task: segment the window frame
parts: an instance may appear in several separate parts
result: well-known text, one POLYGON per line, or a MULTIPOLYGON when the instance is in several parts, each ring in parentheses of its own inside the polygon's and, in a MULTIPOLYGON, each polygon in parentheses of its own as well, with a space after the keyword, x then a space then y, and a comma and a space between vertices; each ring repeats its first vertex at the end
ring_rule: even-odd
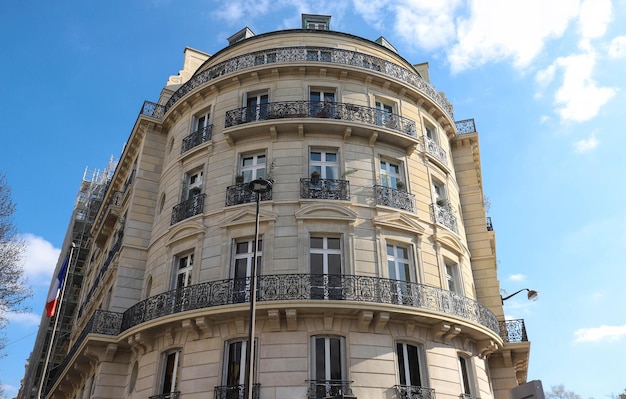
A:
POLYGON ((158 395, 163 395, 163 397, 171 397, 175 392, 179 392, 178 387, 181 379, 182 361, 182 348, 177 348, 166 351, 162 353, 160 379, 158 386, 158 395), (171 378, 169 392, 166 392, 166 379, 168 374, 169 360, 171 355, 174 355, 174 368, 171 373, 171 378))
POLYGON ((243 177, 243 183, 248 183, 256 179, 266 178, 267 172, 267 153, 264 149, 263 151, 257 151, 239 154, 237 169, 237 175, 243 177), (248 165, 245 165, 245 159, 252 159, 252 164, 248 165), (263 163, 258 162, 261 157, 264 159, 263 163), (260 174, 259 171, 263 171, 260 174))
POLYGON ((427 370, 428 372, 425 349, 423 344, 404 341, 395 341, 395 350, 397 374, 399 385, 404 386, 427 388, 429 388, 427 370), (417 362, 412 362, 410 356, 406 356, 408 353, 409 347, 415 348, 417 362), (420 383, 416 385, 412 379, 416 373, 420 383), (399 351, 401 345, 403 358, 401 358, 399 351), (417 364, 417 369, 415 373, 413 367, 417 364))
MULTIPOLYGON (((254 257, 254 238, 242 238, 233 240, 230 275, 233 285, 232 290, 233 300, 236 304, 249 301, 250 281, 254 257), (239 276, 238 269, 238 260, 245 260, 245 276, 239 276), (240 244, 246 244, 246 252, 237 253, 240 244)), ((262 269, 263 240, 260 236, 257 245, 257 260, 256 275, 260 277, 262 269)))
POLYGON ((172 278, 171 285, 172 289, 182 289, 191 285, 192 285, 193 278, 192 280, 193 273, 194 253, 191 251, 187 251, 189 252, 184 252, 174 257, 172 278), (180 280, 179 279, 179 275, 183 275, 184 281, 182 286, 179 285, 180 280), (181 261, 186 259, 185 266, 181 268, 181 261))
POLYGON ((477 391, 475 373, 472 358, 462 353, 458 353, 458 362, 461 391, 461 396, 468 396, 473 398, 477 397, 476 393, 477 391))
POLYGON ((432 180, 432 190, 434 201, 437 205, 439 201, 448 201, 448 194, 446 184, 437 179, 433 177, 432 180))
MULTIPOLYGON (((243 386, 245 379, 245 370, 247 366, 247 352, 248 338, 237 338, 231 340, 225 341, 224 346, 222 380, 222 385, 230 387, 235 386, 243 386), (231 384, 231 378, 236 376, 231 376, 231 346, 239 344, 240 346, 238 378, 237 383, 231 384)), ((256 381, 256 373, 258 361, 258 341, 255 337, 253 341, 255 346, 254 354, 255 364, 254 370, 255 370, 254 376, 251 376, 252 382, 256 381)))
POLYGON ((340 161, 339 150, 336 148, 330 148, 310 147, 308 151, 308 159, 309 175, 312 175, 314 171, 318 171, 320 179, 331 179, 338 180, 340 176, 340 161), (320 153, 320 160, 313 160, 311 155, 320 153), (335 158, 335 161, 328 161, 327 159, 329 154, 334 154, 335 158), (329 171, 331 171, 331 177, 327 176, 329 171))
POLYGON ((396 114, 396 103, 388 100, 376 97, 374 103, 376 111, 376 121, 377 125, 386 127, 391 119, 392 119, 392 115, 396 114))
POLYGON ((313 233, 309 235, 309 264, 311 296, 312 299, 343 299, 343 294, 342 277, 345 265, 343 238, 341 235, 316 234, 313 233), (339 264, 339 271, 331 270, 332 257, 338 256, 339 264), (313 247, 313 240, 322 238, 322 247, 313 247), (336 240, 339 248, 329 248, 329 240, 336 240), (314 261, 314 255, 321 255, 321 265, 314 261), (321 272, 315 269, 321 267, 321 272))
POLYGON ((250 122, 262 120, 264 116, 268 115, 270 98, 269 95, 269 90, 256 90, 258 91, 246 92, 243 96, 243 107, 245 108, 245 112, 243 113, 242 118, 245 121, 250 122), (250 108, 254 106, 254 111, 250 108), (251 101, 254 100, 254 105, 251 101))
POLYGON ((451 292, 461 295, 463 294, 462 284, 460 276, 460 268, 458 263, 448 259, 444 257, 444 274, 446 285, 446 289, 451 292))
POLYGON ((309 101, 310 117, 322 117, 329 118, 335 116, 335 106, 337 95, 337 89, 330 87, 309 87, 309 101), (314 93, 318 94, 316 99, 313 98, 314 93))
POLYGON ((400 181, 406 186, 403 172, 404 170, 403 164, 401 161, 385 157, 380 157, 379 162, 379 169, 381 186, 398 190, 398 181, 400 181), (390 170, 391 167, 395 167, 398 169, 395 172, 390 170))
POLYGON ((204 167, 200 167, 198 168, 192 169, 185 173, 184 177, 182 194, 181 197, 181 201, 191 200, 193 197, 202 193, 204 176, 203 172, 204 167))
POLYGON ((338 367, 340 376, 339 381, 347 381, 347 369, 346 348, 345 337, 334 335, 311 335, 311 349, 310 353, 311 359, 311 367, 310 371, 311 375, 311 380, 316 381, 336 381, 338 378, 332 378, 333 376, 332 364, 337 354, 330 353, 332 349, 331 346, 331 340, 337 340, 339 353, 338 355, 339 361, 338 367), (324 357, 323 361, 324 371, 324 375, 322 379, 318 375, 318 366, 317 362, 318 348, 317 344, 318 340, 323 340, 324 344, 324 357))

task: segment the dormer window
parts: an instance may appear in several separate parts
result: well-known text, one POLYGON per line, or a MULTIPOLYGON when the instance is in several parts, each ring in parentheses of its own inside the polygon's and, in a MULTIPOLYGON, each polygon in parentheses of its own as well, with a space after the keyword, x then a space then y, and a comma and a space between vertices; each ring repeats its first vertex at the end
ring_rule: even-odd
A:
POLYGON ((302 14, 302 29, 323 30, 329 30, 331 16, 323 15, 306 14, 302 14))

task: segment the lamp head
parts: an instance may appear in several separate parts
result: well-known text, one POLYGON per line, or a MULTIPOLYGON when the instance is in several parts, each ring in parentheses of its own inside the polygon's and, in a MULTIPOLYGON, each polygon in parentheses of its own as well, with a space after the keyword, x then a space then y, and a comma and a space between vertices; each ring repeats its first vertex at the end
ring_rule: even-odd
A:
POLYGON ((263 179, 258 179, 251 181, 248 185, 249 189, 254 192, 257 193, 265 193, 270 191, 272 187, 272 183, 270 181, 263 179))
POLYGON ((532 301, 536 301, 537 300, 539 296, 539 292, 535 290, 530 290, 529 288, 528 293, 528 300, 532 301))

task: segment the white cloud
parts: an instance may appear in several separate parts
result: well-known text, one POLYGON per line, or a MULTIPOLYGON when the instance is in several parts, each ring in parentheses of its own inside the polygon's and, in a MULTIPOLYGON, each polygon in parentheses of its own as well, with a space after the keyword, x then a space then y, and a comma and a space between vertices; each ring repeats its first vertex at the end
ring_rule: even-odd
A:
POLYGON ((453 72, 457 72, 491 62, 512 59, 515 66, 519 68, 525 67, 543 50, 546 40, 562 36, 570 22, 579 12, 579 0, 562 0, 556 1, 530 0, 523 2, 503 2, 499 0, 475 0, 470 2, 470 15, 466 18, 457 18, 457 33, 458 43, 449 51, 448 58, 453 72), (533 22, 529 30, 529 21, 533 22))
POLYGON ((626 335, 626 325, 618 326, 609 326, 603 325, 599 327, 578 329, 574 333, 574 343, 582 343, 603 341, 603 340, 611 342, 617 340, 626 335))
POLYGON ((557 58, 551 67, 553 66, 563 71, 562 84, 555 94, 555 102, 557 105, 557 112, 563 121, 576 121, 578 122, 590 120, 598 114, 600 108, 613 97, 616 91, 614 88, 604 87, 599 87, 591 77, 596 59, 594 52, 587 53, 557 58))
POLYGON ((622 58, 626 57, 626 36, 618 36, 613 39, 610 44, 608 50, 608 54, 609 58, 614 59, 622 58))
POLYGON ((521 282, 526 280, 526 276, 522 274, 514 274, 509 276, 509 281, 521 282))
POLYGON ((584 153, 590 151, 594 149, 598 146, 599 142, 597 139, 597 133, 595 130, 590 133, 590 135, 588 138, 579 140, 574 143, 575 150, 579 153, 584 153))
POLYGON ((4 315, 10 323, 26 325, 27 326, 38 326, 41 321, 41 315, 37 315, 33 313, 23 313, 9 312, 4 315))
POLYGON ((612 19, 612 5, 610 0, 586 0, 582 2, 580 9, 579 25, 583 41, 590 39, 598 38, 604 35, 608 25, 612 19))
POLYGON ((56 266, 60 252, 60 249, 55 248, 51 243, 40 237, 29 234, 25 234, 21 237, 26 241, 27 245, 24 258, 24 271, 30 282, 49 284, 51 276, 56 266))

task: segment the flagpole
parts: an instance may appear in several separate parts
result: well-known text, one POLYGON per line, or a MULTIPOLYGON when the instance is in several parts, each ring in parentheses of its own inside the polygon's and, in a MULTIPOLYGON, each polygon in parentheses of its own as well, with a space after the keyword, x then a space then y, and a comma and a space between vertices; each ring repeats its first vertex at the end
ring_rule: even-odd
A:
POLYGON ((63 302, 64 294, 67 282, 67 276, 69 272, 72 260, 73 253, 75 245, 72 241, 71 245, 70 252, 67 265, 63 279, 63 283, 59 299, 59 302, 56 311, 55 320, 52 332, 47 351, 46 358, 44 362, 44 368, 41 375, 41 379, 39 385, 37 398, 42 399, 42 392, 44 384, 46 380, 46 375, 54 341, 56 334, 61 309, 63 302))

